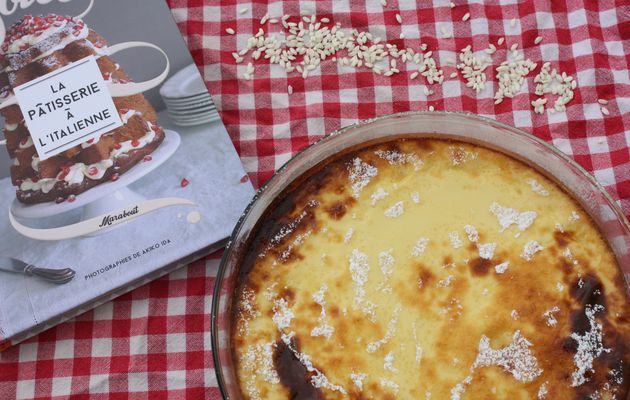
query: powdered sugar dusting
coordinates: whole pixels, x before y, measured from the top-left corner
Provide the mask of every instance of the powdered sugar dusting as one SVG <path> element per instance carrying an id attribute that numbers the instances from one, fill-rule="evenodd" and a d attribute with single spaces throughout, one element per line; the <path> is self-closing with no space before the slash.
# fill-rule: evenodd
<path id="1" fill-rule="evenodd" d="M 385 356 L 384 361 L 384 369 L 395 373 L 399 371 L 393 366 L 393 364 L 395 358 L 394 354 L 391 351 Z"/>
<path id="2" fill-rule="evenodd" d="M 412 256 L 414 257 L 418 257 L 424 253 L 428 244 L 429 240 L 428 238 L 420 238 L 416 243 L 413 248 L 412 251 Z"/>
<path id="3" fill-rule="evenodd" d="M 514 209 L 502 206 L 495 202 L 490 205 L 490 212 L 496 216 L 501 227 L 500 232 L 503 232 L 512 225 L 517 225 L 518 229 L 522 232 L 532 225 L 537 216 L 537 213 L 533 211 L 527 211 L 520 213 Z"/>
<path id="4" fill-rule="evenodd" d="M 378 187 L 371 196 L 371 204 L 374 206 L 378 201 L 383 199 L 390 195 L 389 194 L 389 193 L 385 191 L 382 187 Z"/>
<path id="5" fill-rule="evenodd" d="M 548 382 L 549 381 L 544 381 L 546 382 L 542 383 L 537 394 L 537 398 L 538 400 L 542 400 L 546 399 L 548 392 L 547 388 Z"/>
<path id="6" fill-rule="evenodd" d="M 255 292 L 251 289 L 246 287 L 241 290 L 240 300 L 239 303 L 240 315 L 240 319 L 241 323 L 239 324 L 238 331 L 239 335 L 243 336 L 247 332 L 249 325 L 249 321 L 254 318 L 259 317 L 261 314 L 259 310 L 258 311 L 255 305 L 256 303 L 256 296 Z"/>
<path id="7" fill-rule="evenodd" d="M 416 154 L 412 153 L 409 154 L 391 150 L 387 151 L 382 150 L 378 150 L 374 152 L 378 157 L 387 161 L 390 165 L 397 166 L 408 164 L 412 164 L 415 171 L 419 170 L 422 167 L 423 163 Z"/>
<path id="8" fill-rule="evenodd" d="M 456 231 L 454 231 L 449 233 L 449 239 L 452 246 L 455 249 L 461 248 L 463 245 L 463 243 L 459 236 L 459 233 Z"/>
<path id="9" fill-rule="evenodd" d="M 488 243 L 486 244 L 480 244 L 477 246 L 479 254 L 479 257 L 483 259 L 490 260 L 493 258 L 495 247 L 496 249 L 496 243 Z"/>
<path id="10" fill-rule="evenodd" d="M 412 192 L 410 195 L 412 202 L 416 204 L 419 204 L 421 200 L 419 192 Z"/>
<path id="11" fill-rule="evenodd" d="M 312 234 L 312 230 L 309 230 L 304 233 L 296 235 L 295 239 L 290 243 L 284 251 L 280 254 L 279 259 L 281 261 L 287 261 L 290 257 L 294 249 L 302 245 L 308 237 L 309 238 Z"/>
<path id="12" fill-rule="evenodd" d="M 569 261 L 572 261 L 573 265 L 577 265 L 579 263 L 574 257 L 569 247 L 567 246 L 563 252 L 563 256 Z"/>
<path id="13" fill-rule="evenodd" d="M 495 247 L 496 249 L 496 243 L 492 243 L 482 244 L 479 243 L 479 234 L 475 226 L 471 225 L 465 225 L 464 229 L 467 235 L 469 241 L 476 244 L 479 255 L 482 259 L 490 260 L 493 258 Z M 454 248 L 461 247 L 461 241 L 458 236 L 457 232 L 452 232 L 448 235 Z"/>
<path id="14" fill-rule="evenodd" d="M 531 179 L 527 181 L 527 182 L 535 193 L 540 195 L 544 197 L 548 197 L 550 194 L 538 181 L 534 179 Z"/>
<path id="15" fill-rule="evenodd" d="M 367 374 L 363 373 L 356 373 L 352 372 L 350 376 L 351 379 L 357 388 L 362 391 L 363 389 L 363 381 L 367 376 Z"/>
<path id="16" fill-rule="evenodd" d="M 288 303 L 286 299 L 282 298 L 275 301 L 274 303 L 272 320 L 280 331 L 284 329 L 289 328 L 291 322 L 294 317 L 294 313 L 289 307 Z"/>
<path id="17" fill-rule="evenodd" d="M 557 306 L 555 306 L 550 309 L 546 311 L 543 315 L 545 317 L 547 326 L 552 327 L 556 326 L 558 321 L 557 320 L 554 314 L 558 313 L 561 309 Z"/>
<path id="18" fill-rule="evenodd" d="M 364 162 L 359 157 L 355 157 L 348 169 L 350 182 L 353 195 L 354 198 L 359 198 L 362 191 L 370 182 L 372 178 L 378 175 L 378 171 L 377 168 Z"/>
<path id="19" fill-rule="evenodd" d="M 525 245 L 523 251 L 519 256 L 527 261 L 531 261 L 533 258 L 534 254 L 543 250 L 544 250 L 544 247 L 540 245 L 537 241 L 533 240 L 529 240 Z"/>
<path id="20" fill-rule="evenodd" d="M 280 383 L 280 380 L 274 367 L 273 358 L 274 348 L 277 346 L 273 343 L 259 343 L 254 346 L 250 346 L 244 358 L 244 369 L 254 372 L 258 375 L 262 376 L 265 381 L 275 384 Z"/>
<path id="21" fill-rule="evenodd" d="M 574 357 L 574 362 L 576 369 L 572 374 L 572 387 L 577 387 L 583 384 L 587 381 L 585 374 L 593 371 L 593 363 L 595 358 L 599 357 L 602 353 L 612 351 L 604 347 L 603 342 L 603 332 L 602 325 L 596 321 L 595 314 L 604 310 L 603 306 L 599 305 L 592 306 L 588 304 L 585 309 L 585 313 L 589 322 L 590 329 L 582 335 L 574 331 L 570 337 L 577 342 L 577 351 Z"/>
<path id="22" fill-rule="evenodd" d="M 474 226 L 470 225 L 465 225 L 464 229 L 467 234 L 469 241 L 474 243 L 478 242 L 479 238 L 479 235 L 477 230 Z"/>
<path id="23" fill-rule="evenodd" d="M 323 284 L 318 292 L 314 293 L 312 297 L 315 302 L 321 307 L 321 312 L 318 321 L 319 325 L 313 328 L 311 332 L 311 336 L 317 337 L 318 336 L 324 336 L 328 341 L 332 335 L 334 331 L 334 327 L 328 324 L 326 320 L 326 311 L 325 307 L 326 303 L 325 298 L 325 294 L 328 289 L 327 285 Z"/>
<path id="24" fill-rule="evenodd" d="M 380 340 L 368 343 L 366 350 L 369 353 L 373 353 L 377 351 L 380 347 L 388 343 L 396 332 L 396 328 L 401 310 L 401 305 L 397 304 L 394 309 L 390 320 L 387 327 L 386 335 Z"/>
<path id="25" fill-rule="evenodd" d="M 384 215 L 390 218 L 395 218 L 399 217 L 404 214 L 404 203 L 403 201 L 399 201 L 393 205 L 384 212 Z"/>
<path id="26" fill-rule="evenodd" d="M 349 267 L 353 282 L 355 283 L 355 297 L 354 302 L 356 306 L 364 300 L 365 296 L 365 285 L 368 279 L 368 275 L 370 268 L 368 262 L 368 256 L 357 249 L 354 249 L 351 254 L 349 260 Z"/>
<path id="27" fill-rule="evenodd" d="M 445 278 L 439 281 L 438 280 L 437 287 L 440 288 L 446 287 L 448 286 L 452 283 L 455 278 L 453 275 L 450 275 Z"/>
<path id="28" fill-rule="evenodd" d="M 460 383 L 451 389 L 451 400 L 460 400 L 466 386 L 472 382 L 474 370 L 480 367 L 494 366 L 499 366 L 509 373 L 518 381 L 527 383 L 532 381 L 542 374 L 543 370 L 539 368 L 537 360 L 529 348 L 533 345 L 517 330 L 514 334 L 511 342 L 507 347 L 495 350 L 490 347 L 490 339 L 483 335 L 480 341 L 476 360 L 470 368 L 470 374 Z"/>
<path id="29" fill-rule="evenodd" d="M 379 382 L 379 383 L 381 387 L 389 389 L 394 392 L 395 395 L 397 395 L 399 391 L 399 386 L 396 382 L 387 379 L 381 378 Z"/>
<path id="30" fill-rule="evenodd" d="M 344 243 L 349 243 L 354 233 L 354 232 L 353 228 L 349 228 L 345 235 L 344 236 Z"/>
<path id="31" fill-rule="evenodd" d="M 375 321 L 376 316 L 375 313 L 376 304 L 365 300 L 366 291 L 365 290 L 365 285 L 368 279 L 368 275 L 370 268 L 368 261 L 368 255 L 356 249 L 354 249 L 351 254 L 349 260 L 349 267 L 353 282 L 355 283 L 355 290 L 354 307 L 360 309 L 370 320 Z"/>
<path id="32" fill-rule="evenodd" d="M 412 326 L 412 330 L 413 338 L 416 344 L 415 349 L 415 361 L 417 365 L 420 365 L 422 359 L 423 351 L 422 347 L 420 345 L 418 340 L 417 333 L 416 322 L 414 321 Z"/>
<path id="33" fill-rule="evenodd" d="M 384 251 L 379 253 L 378 263 L 381 270 L 383 274 L 387 277 L 391 276 L 393 274 L 394 270 L 395 259 L 392 254 L 393 249 L 389 249 L 388 251 Z"/>
<path id="34" fill-rule="evenodd" d="M 509 266 L 509 262 L 504 262 L 495 266 L 495 270 L 497 274 L 501 274 L 505 273 Z"/>

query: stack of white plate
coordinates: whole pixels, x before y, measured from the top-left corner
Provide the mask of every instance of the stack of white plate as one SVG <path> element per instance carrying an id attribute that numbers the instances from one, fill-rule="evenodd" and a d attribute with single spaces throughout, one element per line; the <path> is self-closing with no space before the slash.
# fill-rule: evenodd
<path id="1" fill-rule="evenodd" d="M 191 64 L 176 73 L 164 83 L 160 89 L 160 93 L 167 107 L 167 110 L 173 122 L 181 126 L 190 126 L 197 125 L 213 121 L 220 118 L 217 110 L 195 64 Z"/>

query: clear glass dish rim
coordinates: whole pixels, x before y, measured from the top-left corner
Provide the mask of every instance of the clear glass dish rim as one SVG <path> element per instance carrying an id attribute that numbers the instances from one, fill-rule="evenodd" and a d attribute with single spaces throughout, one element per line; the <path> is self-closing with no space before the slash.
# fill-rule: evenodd
<path id="1" fill-rule="evenodd" d="M 222 397 L 226 399 L 226 392 L 219 352 L 214 350 L 219 348 L 217 318 L 220 298 L 219 294 L 227 264 L 233 251 L 233 244 L 238 237 L 254 206 L 266 193 L 268 188 L 286 170 L 299 163 L 306 153 L 313 152 L 324 143 L 335 139 L 346 132 L 373 123 L 386 119 L 410 116 L 455 115 L 453 116 L 468 118 L 475 122 L 487 124 L 510 131 L 515 134 L 523 136 L 541 146 L 546 150 L 557 156 L 577 170 L 581 175 L 601 193 L 623 227 L 630 233 L 630 223 L 620 207 L 604 187 L 597 181 L 593 175 L 573 159 L 548 142 L 520 129 L 494 119 L 467 112 L 439 111 L 408 111 L 404 112 L 386 114 L 373 118 L 359 121 L 353 124 L 338 129 L 300 150 L 283 165 L 275 171 L 273 175 L 259 188 L 239 219 L 227 243 L 217 271 L 213 292 L 213 297 L 211 307 L 211 343 L 213 362 L 218 386 Z M 327 157 L 335 156 L 332 154 Z"/>

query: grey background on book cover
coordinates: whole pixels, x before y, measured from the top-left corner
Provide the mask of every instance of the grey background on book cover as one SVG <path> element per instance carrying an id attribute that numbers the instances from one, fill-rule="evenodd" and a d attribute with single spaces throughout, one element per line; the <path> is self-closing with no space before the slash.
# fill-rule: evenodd
<path id="1" fill-rule="evenodd" d="M 130 41 L 141 41 L 156 44 L 167 53 L 171 66 L 170 76 L 193 62 L 192 58 L 175 23 L 165 0 L 95 0 L 93 8 L 84 20 L 88 26 L 107 40 L 110 45 Z M 164 67 L 163 56 L 153 49 L 136 48 L 118 53 L 113 57 L 134 81 L 144 81 L 160 74 Z M 52 13 L 75 16 L 83 12 L 89 4 L 89 0 L 72 0 L 64 4 L 57 0 L 52 0 L 51 4 L 44 6 L 36 3 L 24 10 L 20 9 L 10 16 L 2 16 L 7 30 L 20 18 L 26 14 L 37 15 L 46 15 Z M 144 93 L 147 98 L 158 111 L 166 108 L 160 96 L 158 87 Z M 11 161 L 4 149 L 0 148 L 0 178 L 8 176 Z M 4 124 L 0 116 L 0 133 Z"/>

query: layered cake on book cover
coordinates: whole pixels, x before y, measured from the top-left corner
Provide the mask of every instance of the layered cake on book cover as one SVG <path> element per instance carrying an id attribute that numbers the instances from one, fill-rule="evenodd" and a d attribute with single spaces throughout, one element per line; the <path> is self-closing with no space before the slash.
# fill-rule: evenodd
<path id="1" fill-rule="evenodd" d="M 30 134 L 18 105 L 8 106 L 0 112 L 5 119 L 5 135 L 9 154 L 13 161 L 11 168 L 12 183 L 17 187 L 17 199 L 28 204 L 56 201 L 63 202 L 101 183 L 118 180 L 119 176 L 143 160 L 150 160 L 150 154 L 159 146 L 164 137 L 163 131 L 157 124 L 157 113 L 141 93 L 133 96 L 113 98 L 114 102 L 124 125 L 96 139 L 85 142 L 45 160 L 39 159 Z M 81 19 L 51 14 L 47 16 L 24 16 L 9 29 L 1 49 L 0 60 L 0 97 L 7 98 L 14 88 L 86 57 L 94 56 L 106 81 L 123 84 L 131 81 L 123 69 L 109 56 L 107 41 L 87 26 Z"/>

